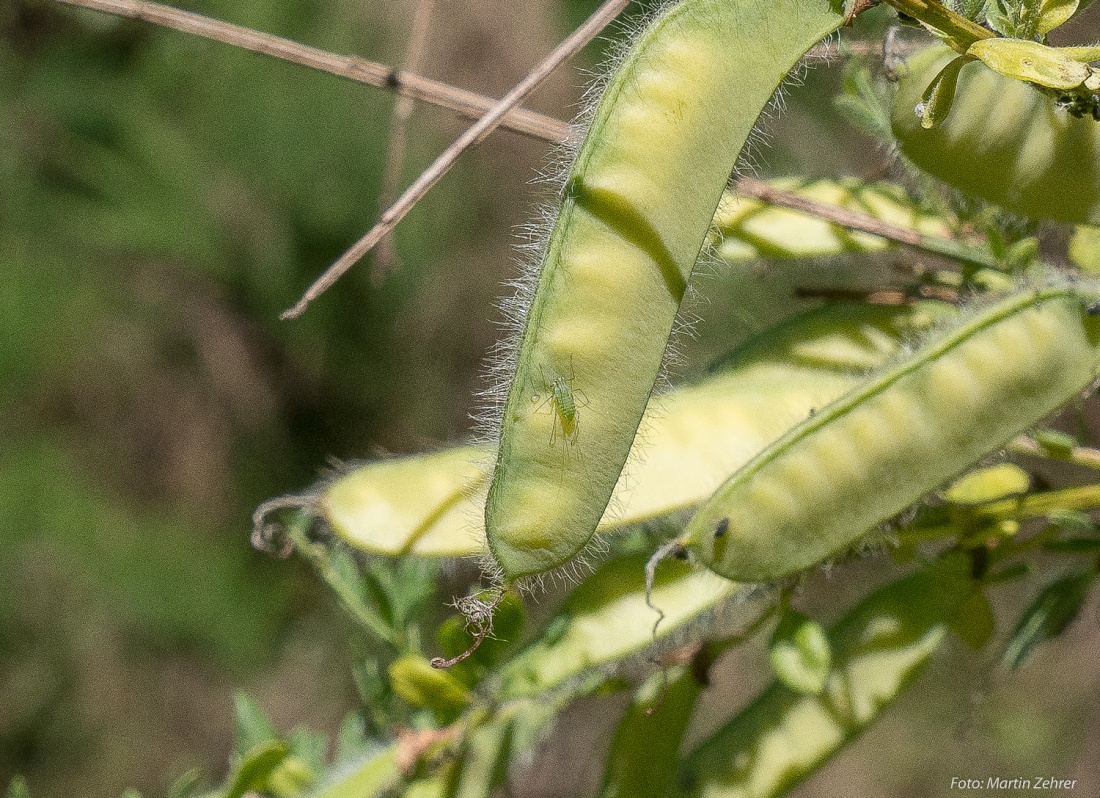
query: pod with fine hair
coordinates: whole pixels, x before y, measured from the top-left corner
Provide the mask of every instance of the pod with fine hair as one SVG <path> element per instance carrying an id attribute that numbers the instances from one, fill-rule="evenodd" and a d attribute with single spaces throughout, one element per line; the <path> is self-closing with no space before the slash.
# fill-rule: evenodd
<path id="1" fill-rule="evenodd" d="M 779 84 L 807 50 L 844 21 L 840 3 L 827 0 L 688 0 L 669 6 L 641 33 L 608 83 L 564 187 L 561 208 L 551 233 L 515 357 L 515 369 L 501 416 L 497 460 L 485 507 L 488 546 L 505 583 L 561 567 L 588 545 L 618 481 L 660 369 L 672 325 L 726 183 L 747 137 Z"/>
<path id="2" fill-rule="evenodd" d="M 676 789 L 667 793 L 681 798 L 769 798 L 785 795 L 873 724 L 938 651 L 952 622 L 979 588 L 970 577 L 968 558 L 955 553 L 870 594 L 827 633 L 834 660 L 821 694 L 799 693 L 777 681 L 689 753 L 679 768 Z"/>
<path id="3" fill-rule="evenodd" d="M 1100 223 L 1100 125 L 1092 118 L 1076 118 L 1030 84 L 1002 76 L 976 60 L 961 67 L 950 113 L 937 126 L 926 130 L 914 110 L 920 104 L 927 86 L 956 54 L 947 47 L 930 47 L 909 59 L 907 73 L 900 79 L 892 113 L 892 128 L 902 152 L 921 169 L 951 185 L 1017 213 L 1034 218 L 1093 224 Z"/>
<path id="4" fill-rule="evenodd" d="M 936 333 L 915 352 L 796 425 L 727 480 L 691 519 L 680 541 L 716 573 L 740 582 L 767 582 L 798 572 L 850 547 L 863 534 L 886 521 L 1060 407 L 1096 378 L 1100 319 L 1086 310 L 1096 293 L 1065 284 L 1022 289 L 995 302 L 982 302 L 954 328 Z"/>

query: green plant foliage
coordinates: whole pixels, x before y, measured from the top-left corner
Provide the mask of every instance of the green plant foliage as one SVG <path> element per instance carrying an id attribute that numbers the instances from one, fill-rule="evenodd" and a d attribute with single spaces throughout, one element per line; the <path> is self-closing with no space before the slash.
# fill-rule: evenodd
<path id="1" fill-rule="evenodd" d="M 600 798 L 663 798 L 669 795 L 673 784 L 682 741 L 697 701 L 704 687 L 699 680 L 699 673 L 691 667 L 680 666 L 667 671 L 662 670 L 650 677 L 638 690 L 617 728 L 606 768 Z"/>
<path id="2" fill-rule="evenodd" d="M 772 670 L 778 680 L 787 687 L 797 692 L 809 694 L 819 694 L 824 689 L 831 666 L 832 656 L 829 640 L 820 624 L 795 611 L 788 609 L 781 618 L 772 636 L 769 653 Z"/>
<path id="3" fill-rule="evenodd" d="M 730 798 L 737 796 L 760 798 L 782 794 L 824 763 L 865 726 L 873 721 L 920 671 L 943 641 L 947 626 L 973 589 L 965 558 L 955 556 L 932 565 L 911 576 L 872 593 L 828 632 L 833 655 L 827 683 L 821 695 L 810 695 L 776 682 L 686 757 L 678 777 L 682 795 Z"/>
<path id="4" fill-rule="evenodd" d="M 1095 569 L 1067 575 L 1046 586 L 1023 613 L 1003 654 L 1002 661 L 1005 666 L 1015 669 L 1022 665 L 1038 645 L 1063 633 L 1077 616 L 1097 575 Z"/>
<path id="5" fill-rule="evenodd" d="M 357 267 L 299 321 L 280 326 L 276 316 L 377 214 L 393 98 L 294 65 L 91 11 L 18 0 L 0 11 L 0 375 L 0 764 L 9 798 L 43 794 L 120 794 L 119 769 L 136 768 L 124 798 L 468 798 L 536 794 L 637 798 L 761 798 L 786 794 L 842 751 L 897 792 L 936 791 L 929 759 L 957 744 L 917 676 L 930 664 L 945 706 L 993 685 L 978 672 L 996 645 L 1003 668 L 1048 667 L 1043 680 L 1075 700 L 1079 677 L 1031 655 L 1064 644 L 1100 574 L 1100 448 L 1095 441 L 1100 304 L 1096 229 L 1100 216 L 1100 47 L 1053 47 L 1045 36 L 1090 5 L 1080 0 L 688 1 L 633 4 L 626 24 L 587 52 L 619 53 L 590 96 L 589 126 L 550 203 L 560 207 L 511 313 L 516 340 L 493 348 L 499 430 L 459 444 L 474 391 L 473 364 L 491 350 L 488 298 L 501 292 L 494 231 L 513 205 L 506 168 L 530 142 L 501 134 L 442 181 L 369 268 Z M 406 6 L 209 1 L 201 12 L 336 51 L 403 64 Z M 597 0 L 547 0 L 515 13 L 531 27 L 506 35 L 438 5 L 425 30 L 430 58 L 406 66 L 464 85 L 463 69 L 506 85 L 542 48 L 531 32 L 557 15 L 587 16 Z M 774 131 L 788 176 L 777 177 L 750 146 L 766 185 L 728 180 L 776 87 L 798 77 L 798 59 L 840 28 L 844 72 L 817 72 Z M 915 693 L 902 722 L 929 754 L 910 766 L 858 741 L 908 689 Z M 410 119 L 404 185 L 450 133 L 419 108 Z M 370 458 L 335 466 L 307 490 L 266 501 L 254 517 L 253 544 L 294 564 L 266 562 L 249 549 L 244 520 L 255 499 L 309 482 L 325 455 Z M 669 330 L 698 310 L 700 334 L 668 368 Z M 950 46 L 910 54 L 909 38 L 931 33 Z M 837 126 L 835 104 L 881 147 Z M 132 650 L 155 672 L 115 672 Z M 205 716 L 174 721 L 191 692 Z M 928 174 L 892 169 L 898 151 Z M 122 732 L 87 734 L 101 714 Z M 447 46 L 470 52 L 472 61 L 449 62 Z"/>

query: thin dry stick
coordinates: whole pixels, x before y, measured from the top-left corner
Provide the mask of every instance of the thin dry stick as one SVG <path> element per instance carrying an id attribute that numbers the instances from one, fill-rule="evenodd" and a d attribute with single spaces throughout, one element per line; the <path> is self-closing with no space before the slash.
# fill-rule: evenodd
<path id="1" fill-rule="evenodd" d="M 313 300 L 321 294 L 361 258 L 406 215 L 425 193 L 443 177 L 463 152 L 485 139 L 500 123 L 509 110 L 521 102 L 551 74 L 554 69 L 577 52 L 609 24 L 628 4 L 630 0 L 607 0 L 592 16 L 531 71 L 522 81 L 440 155 L 384 214 L 376 225 L 314 282 L 296 304 L 281 315 L 284 320 L 299 317 Z"/>
<path id="2" fill-rule="evenodd" d="M 394 106 L 387 150 L 386 163 L 378 205 L 380 211 L 384 211 L 392 202 L 397 193 L 400 177 L 404 166 L 407 141 L 408 124 L 414 109 L 414 100 L 407 96 L 399 96 Z M 402 71 L 415 72 L 419 70 L 426 48 L 431 19 L 434 8 L 434 0 L 419 0 L 412 21 L 410 38 Z M 371 275 L 375 282 L 380 282 L 398 266 L 393 235 L 388 235 L 380 241 L 371 264 Z"/>
<path id="3" fill-rule="evenodd" d="M 337 55 L 287 39 L 160 4 L 141 0 L 54 0 L 57 2 L 139 20 L 297 64 L 363 84 L 396 92 L 400 95 L 448 109 L 468 118 L 477 119 L 493 106 L 494 100 L 473 92 L 355 56 Z M 543 140 L 560 141 L 566 136 L 569 127 L 561 121 L 524 109 L 515 108 L 510 110 L 502 126 L 519 133 Z"/>
<path id="4" fill-rule="evenodd" d="M 996 267 L 996 261 L 981 249 L 970 247 L 953 240 L 924 234 L 914 229 L 898 226 L 870 215 L 833 205 L 812 200 L 793 192 L 783 190 L 763 181 L 753 178 L 744 177 L 736 180 L 735 187 L 738 194 L 772 205 L 797 211 L 820 218 L 846 228 L 875 235 L 923 251 L 982 267 Z"/>
<path id="5" fill-rule="evenodd" d="M 400 95 L 448 109 L 467 117 L 478 118 L 491 109 L 496 101 L 485 96 L 354 56 L 340 56 L 290 40 L 144 0 L 55 0 L 63 3 L 137 19 L 308 67 L 364 84 L 393 91 Z M 797 194 L 746 177 L 736 182 L 738 193 L 769 204 L 800 211 L 854 230 L 871 234 L 943 256 L 989 265 L 986 259 L 950 240 L 916 234 L 912 230 L 885 224 L 873 216 L 810 200 Z M 570 126 L 561 120 L 521 108 L 511 108 L 499 126 L 536 138 L 556 143 L 566 140 Z M 851 47 L 858 52 L 860 42 Z"/>

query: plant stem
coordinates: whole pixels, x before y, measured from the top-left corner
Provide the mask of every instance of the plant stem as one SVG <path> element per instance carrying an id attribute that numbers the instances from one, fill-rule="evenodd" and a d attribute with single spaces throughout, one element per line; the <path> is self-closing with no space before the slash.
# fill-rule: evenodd
<path id="1" fill-rule="evenodd" d="M 927 25 L 947 35 L 950 40 L 949 44 L 960 53 L 964 53 L 975 42 L 982 39 L 992 38 L 997 35 L 991 31 L 951 10 L 935 0 L 883 0 L 901 13 L 914 18 Z"/>

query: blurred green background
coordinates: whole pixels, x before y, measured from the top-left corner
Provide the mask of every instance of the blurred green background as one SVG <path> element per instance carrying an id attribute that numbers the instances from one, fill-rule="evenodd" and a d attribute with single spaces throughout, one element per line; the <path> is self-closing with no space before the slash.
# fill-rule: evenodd
<path id="1" fill-rule="evenodd" d="M 528 184 L 551 160 L 546 144 L 503 131 L 469 154 L 403 223 L 394 239 L 398 267 L 387 280 L 372 280 L 368 263 L 355 269 L 296 322 L 277 320 L 308 283 L 367 228 L 376 215 L 394 99 L 384 92 L 142 23 L 28 0 L 0 0 L 0 787 L 22 772 L 36 795 L 115 795 L 130 784 L 153 796 L 191 765 L 221 775 L 230 746 L 233 691 L 254 695 L 283 729 L 301 723 L 329 733 L 355 703 L 344 624 L 324 591 L 297 560 L 276 561 L 249 548 L 250 513 L 263 499 L 309 486 L 331 462 L 427 449 L 463 438 L 481 387 L 480 366 L 498 335 L 495 305 L 514 267 L 516 232 L 547 192 Z M 1042 660 L 1004 685 L 983 681 L 988 666 L 961 652 L 929 676 L 938 701 L 914 703 L 892 714 L 883 745 L 857 749 L 800 792 L 805 795 L 933 795 L 915 775 L 983 759 L 1065 777 L 1100 747 L 1095 603 L 1081 621 L 1091 634 L 1068 642 L 1064 660 Z M 422 73 L 499 97 L 597 4 L 594 0 L 437 0 Z M 205 0 L 191 9 L 331 50 L 399 64 L 409 35 L 414 2 Z M 887 157 L 847 128 L 828 102 L 839 70 L 819 69 L 789 95 L 788 112 L 775 128 L 768 173 L 865 174 L 884 166 Z M 717 301 L 701 307 L 701 336 L 687 344 L 690 370 L 793 303 L 762 281 L 747 312 Z M 450 112 L 420 106 L 410 120 L 405 184 L 466 126 Z M 530 106 L 569 118 L 605 46 L 596 44 L 537 93 Z M 967 696 L 987 694 L 1038 702 L 971 714 Z M 530 785 L 552 785 L 554 762 L 571 750 L 564 740 L 535 767 Z M 894 781 L 867 779 L 885 761 Z M 825 582 L 823 606 L 845 596 Z"/>

